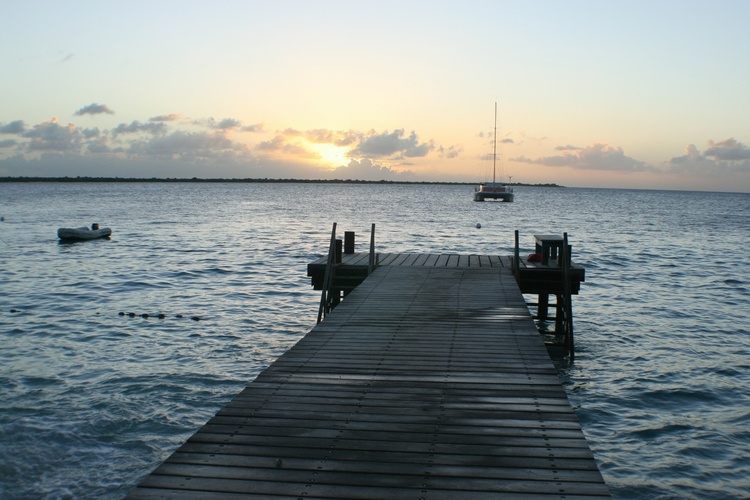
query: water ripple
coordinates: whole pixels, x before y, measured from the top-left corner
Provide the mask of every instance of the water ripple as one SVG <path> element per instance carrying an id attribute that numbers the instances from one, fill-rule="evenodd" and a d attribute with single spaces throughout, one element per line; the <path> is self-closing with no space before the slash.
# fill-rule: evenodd
<path id="1" fill-rule="evenodd" d="M 468 186 L 388 186 L 221 184 L 120 184 L 103 186 L 59 183 L 0 183 L 0 197 L 17 216 L 1 225 L 0 265 L 0 498 L 120 498 L 260 372 L 313 327 L 319 299 L 305 275 L 305 265 L 325 252 L 332 222 L 357 233 L 357 250 L 367 250 L 371 223 L 377 223 L 377 250 L 511 255 L 514 229 L 520 229 L 522 253 L 533 252 L 533 234 L 569 231 L 575 259 L 586 267 L 586 281 L 574 302 L 578 357 L 559 373 L 614 498 L 746 498 L 750 487 L 750 329 L 743 313 L 750 308 L 750 260 L 745 249 L 750 220 L 734 207 L 750 207 L 748 195 L 615 190 L 518 188 L 515 204 L 475 204 Z M 54 234 L 58 226 L 88 224 L 94 218 L 114 229 L 112 239 L 59 246 Z M 300 188 L 315 195 L 300 199 Z"/>

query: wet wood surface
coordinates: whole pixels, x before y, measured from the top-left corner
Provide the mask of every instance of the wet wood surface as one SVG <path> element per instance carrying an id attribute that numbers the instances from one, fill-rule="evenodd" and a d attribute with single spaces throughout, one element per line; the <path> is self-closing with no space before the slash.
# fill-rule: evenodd
<path id="1" fill-rule="evenodd" d="M 608 491 L 509 267 L 498 258 L 476 256 L 476 267 L 432 267 L 445 256 L 425 255 L 422 267 L 404 258 L 401 265 L 382 265 L 319 324 L 256 379 L 129 494 L 131 498 L 250 498 L 254 497 L 426 499 L 469 498 L 608 498 Z"/>

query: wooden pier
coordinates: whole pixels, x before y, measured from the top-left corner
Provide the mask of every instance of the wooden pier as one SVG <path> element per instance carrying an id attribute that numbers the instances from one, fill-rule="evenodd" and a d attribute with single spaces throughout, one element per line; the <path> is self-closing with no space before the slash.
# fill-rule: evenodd
<path id="1" fill-rule="evenodd" d="M 513 256 L 483 255 L 393 253 L 376 253 L 374 246 L 374 224 L 371 232 L 370 253 L 355 253 L 355 233 L 346 231 L 344 241 L 335 238 L 336 224 L 334 224 L 328 256 L 319 258 L 308 265 L 307 272 L 315 289 L 323 291 L 318 321 L 340 303 L 341 299 L 362 283 L 377 266 L 420 267 L 462 267 L 475 268 L 482 267 L 507 268 L 514 276 L 521 293 L 537 295 L 537 302 L 528 302 L 527 306 L 534 308 L 536 312 L 535 316 L 549 352 L 556 357 L 567 357 L 572 361 L 575 356 L 572 319 L 572 296 L 579 293 L 581 283 L 585 281 L 585 269 L 571 260 L 572 247 L 568 244 L 567 235 L 534 235 L 535 254 L 522 258 L 519 254 L 519 232 L 515 231 L 515 248 Z M 555 316 L 550 316 L 549 309 L 553 305 L 555 309 Z M 549 302 L 550 295 L 556 299 L 554 304 Z M 550 322 L 555 322 L 551 330 L 546 324 Z"/>
<path id="2" fill-rule="evenodd" d="M 266 370 L 130 493 L 129 498 L 241 498 L 264 497 L 361 499 L 604 498 L 610 496 L 540 335 L 529 312 L 507 258 L 482 256 L 381 254 L 378 267 L 340 302 L 322 321 Z"/>

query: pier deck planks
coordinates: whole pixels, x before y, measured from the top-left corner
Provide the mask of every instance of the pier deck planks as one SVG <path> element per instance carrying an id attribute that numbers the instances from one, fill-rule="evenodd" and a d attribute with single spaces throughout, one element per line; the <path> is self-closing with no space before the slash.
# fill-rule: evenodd
<path id="1" fill-rule="evenodd" d="M 442 256 L 427 256 L 421 259 L 395 254 L 382 254 L 379 267 L 328 316 L 266 370 L 128 495 L 132 498 L 250 498 L 254 497 L 432 499 L 465 498 L 604 498 L 610 496 L 509 267 L 497 258 Z"/>

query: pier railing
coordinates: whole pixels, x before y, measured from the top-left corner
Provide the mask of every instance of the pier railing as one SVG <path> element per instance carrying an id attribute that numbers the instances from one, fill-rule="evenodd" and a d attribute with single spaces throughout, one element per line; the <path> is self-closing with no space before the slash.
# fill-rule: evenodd
<path id="1" fill-rule="evenodd" d="M 334 221 L 332 228 L 323 283 L 319 308 L 317 319 L 317 323 L 320 323 L 325 316 L 331 310 L 332 306 L 330 302 L 330 296 L 332 277 L 336 251 L 336 229 L 337 223 Z"/>
<path id="2" fill-rule="evenodd" d="M 321 287 L 321 297 L 317 320 L 318 324 L 326 317 L 335 306 L 339 304 L 343 295 L 345 296 L 375 270 L 378 264 L 377 255 L 375 251 L 375 223 L 371 227 L 370 248 L 367 267 L 363 269 L 359 268 L 350 268 L 342 265 L 342 241 L 336 237 L 337 223 L 333 222 L 324 275 Z M 355 233 L 346 231 L 343 246 L 344 253 L 353 254 L 355 245 Z"/>

